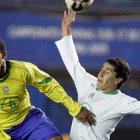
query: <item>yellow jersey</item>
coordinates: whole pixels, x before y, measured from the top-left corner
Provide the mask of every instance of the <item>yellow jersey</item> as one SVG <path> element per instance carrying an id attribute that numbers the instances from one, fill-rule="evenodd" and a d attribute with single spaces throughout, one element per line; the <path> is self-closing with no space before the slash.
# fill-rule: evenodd
<path id="1" fill-rule="evenodd" d="M 27 84 L 31 85 L 35 87 L 41 92 L 51 99 L 56 102 L 62 103 L 69 111 L 69 112 L 72 116 L 76 116 L 80 111 L 81 109 L 81 105 L 73 100 L 70 96 L 68 96 L 64 90 L 55 79 L 54 79 L 48 74 L 39 69 L 38 67 L 31 63 L 21 61 L 17 61 L 11 60 L 7 62 L 7 74 L 1 79 L 0 80 L 0 130 L 5 130 L 10 128 L 22 122 L 29 113 L 33 106 L 31 105 L 30 98 L 29 94 L 26 88 Z"/>

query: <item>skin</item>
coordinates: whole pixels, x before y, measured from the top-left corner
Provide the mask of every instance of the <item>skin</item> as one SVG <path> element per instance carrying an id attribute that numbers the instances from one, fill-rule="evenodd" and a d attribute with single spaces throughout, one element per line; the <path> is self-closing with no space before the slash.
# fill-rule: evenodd
<path id="1" fill-rule="evenodd" d="M 114 66 L 113 66 L 110 64 L 106 62 L 105 62 L 103 66 L 98 74 L 97 81 L 97 88 L 106 92 L 111 92 L 115 90 L 116 90 L 117 86 L 122 80 L 122 78 L 116 78 L 116 74 L 117 74 L 114 70 Z"/>
<path id="2" fill-rule="evenodd" d="M 4 52 L 0 52 L 0 78 L 4 77 L 4 76 L 6 73 L 6 59 L 5 61 L 7 54 L 5 50 Z"/>

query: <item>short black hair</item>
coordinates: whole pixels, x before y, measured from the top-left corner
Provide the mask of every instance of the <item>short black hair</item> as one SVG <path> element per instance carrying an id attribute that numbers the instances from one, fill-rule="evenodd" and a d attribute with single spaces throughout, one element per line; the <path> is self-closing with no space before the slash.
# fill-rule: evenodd
<path id="1" fill-rule="evenodd" d="M 106 61 L 108 63 L 114 66 L 115 69 L 113 70 L 117 73 L 116 77 L 118 78 L 122 78 L 123 79 L 122 82 L 119 83 L 117 87 L 118 90 L 126 81 L 127 81 L 131 74 L 131 70 L 127 61 L 122 58 L 118 58 L 120 57 L 116 58 L 111 58 Z"/>
<path id="2" fill-rule="evenodd" d="M 0 40 L 0 51 L 2 52 L 6 51 L 6 49 L 4 41 L 1 39 Z"/>

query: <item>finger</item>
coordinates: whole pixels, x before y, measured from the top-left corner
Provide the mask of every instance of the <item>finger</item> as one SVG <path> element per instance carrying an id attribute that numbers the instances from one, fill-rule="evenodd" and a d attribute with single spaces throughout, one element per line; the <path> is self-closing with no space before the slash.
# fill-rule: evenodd
<path id="1" fill-rule="evenodd" d="M 72 11 L 73 23 L 75 21 L 76 13 L 75 11 Z"/>
<path id="2" fill-rule="evenodd" d="M 82 121 L 84 125 L 90 125 L 91 126 L 96 124 L 94 123 L 88 118 Z"/>
<path id="3" fill-rule="evenodd" d="M 96 115 L 92 112 L 90 111 L 85 108 L 88 112 L 90 112 L 90 115 L 94 117 L 96 117 Z"/>
<path id="4" fill-rule="evenodd" d="M 74 15 L 72 21 L 74 22 L 75 21 L 75 17 Z"/>
<path id="5" fill-rule="evenodd" d="M 64 17 L 66 17 L 67 13 L 68 12 L 64 11 Z"/>
<path id="6" fill-rule="evenodd" d="M 73 10 L 73 15 L 76 16 L 76 12 L 74 11 Z"/>
<path id="7" fill-rule="evenodd" d="M 88 119 L 88 123 L 90 126 L 95 125 L 90 119 Z"/>
<path id="8" fill-rule="evenodd" d="M 92 116 L 96 117 L 96 115 L 94 113 L 90 112 Z"/>
<path id="9" fill-rule="evenodd" d="M 75 20 L 76 12 L 71 10 L 69 10 L 68 13 L 69 17 L 71 18 L 74 23 Z"/>
<path id="10" fill-rule="evenodd" d="M 97 123 L 95 118 L 93 116 L 89 115 L 87 119 L 90 126 L 92 125 L 96 125 L 96 123 Z"/>
<path id="11" fill-rule="evenodd" d="M 68 15 L 72 14 L 71 13 L 71 10 L 68 10 Z"/>
<path id="12" fill-rule="evenodd" d="M 89 125 L 96 125 L 96 122 L 97 124 L 95 117 L 97 116 L 95 114 L 85 108 L 88 114 L 87 115 L 86 120 L 88 121 Z"/>
<path id="13" fill-rule="evenodd" d="M 97 123 L 95 117 L 97 116 L 91 112 L 89 116 L 90 119 L 96 123 Z"/>

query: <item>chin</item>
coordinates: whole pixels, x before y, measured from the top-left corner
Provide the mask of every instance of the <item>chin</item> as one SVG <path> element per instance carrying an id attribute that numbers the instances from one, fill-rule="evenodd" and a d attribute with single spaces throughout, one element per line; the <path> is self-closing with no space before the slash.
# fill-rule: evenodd
<path id="1" fill-rule="evenodd" d="M 103 86 L 99 84 L 97 84 L 97 89 L 102 90 L 104 90 Z"/>
<path id="2" fill-rule="evenodd" d="M 100 89 L 101 91 L 102 88 L 98 83 L 96 87 L 98 88 L 96 89 Z"/>

